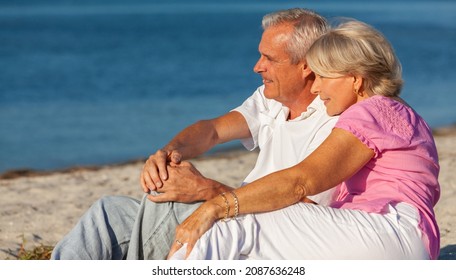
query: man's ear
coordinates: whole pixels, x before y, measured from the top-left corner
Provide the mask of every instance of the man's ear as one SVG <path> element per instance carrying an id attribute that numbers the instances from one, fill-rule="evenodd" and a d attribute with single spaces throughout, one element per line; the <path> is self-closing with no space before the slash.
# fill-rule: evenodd
<path id="1" fill-rule="evenodd" d="M 303 79 L 305 79 L 309 77 L 309 75 L 313 74 L 313 73 L 309 66 L 306 62 L 303 62 L 302 65 L 302 71 Z"/>

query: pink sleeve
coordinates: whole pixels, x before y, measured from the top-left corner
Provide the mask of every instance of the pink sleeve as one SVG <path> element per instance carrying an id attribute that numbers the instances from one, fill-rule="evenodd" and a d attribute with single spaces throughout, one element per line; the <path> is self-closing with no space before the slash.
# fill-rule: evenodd
<path id="1" fill-rule="evenodd" d="M 413 128 L 411 128 L 410 121 L 408 112 L 401 110 L 403 106 L 395 101 L 391 102 L 386 97 L 380 98 L 373 97 L 352 106 L 343 113 L 341 115 L 335 127 L 343 129 L 350 132 L 368 147 L 374 151 L 376 157 L 385 150 L 409 146 L 413 132 Z"/>
<path id="2" fill-rule="evenodd" d="M 375 157 L 379 154 L 379 149 L 376 144 L 376 141 L 371 139 L 379 136 L 375 134 L 376 120 L 369 111 L 365 110 L 365 108 L 354 108 L 358 106 L 354 106 L 345 111 L 340 117 L 335 127 L 345 130 L 351 133 L 356 137 L 364 144 L 375 152 Z M 370 133 L 374 131 L 374 134 Z"/>

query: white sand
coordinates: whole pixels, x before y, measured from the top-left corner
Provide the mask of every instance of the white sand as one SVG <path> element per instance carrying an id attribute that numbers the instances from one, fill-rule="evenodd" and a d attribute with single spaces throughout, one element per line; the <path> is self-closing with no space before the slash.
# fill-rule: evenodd
<path id="1" fill-rule="evenodd" d="M 14 259 L 24 236 L 27 248 L 42 244 L 47 245 L 53 245 L 74 226 L 78 219 L 90 206 L 94 201 L 104 195 L 124 195 L 141 198 L 142 192 L 139 183 L 139 176 L 142 162 L 104 167 L 93 170 L 74 169 L 68 172 L 55 172 L 38 176 L 26 175 L 11 179 L 0 179 L 0 259 Z M 443 129 L 435 136 L 440 157 L 441 171 L 439 180 L 441 184 L 442 194 L 441 198 L 435 209 L 441 233 L 441 258 L 448 259 L 456 259 L 456 150 L 456 134 L 455 129 Z M 251 169 L 256 159 L 256 153 L 234 151 L 222 155 L 203 158 L 193 161 L 197 167 L 205 176 L 216 179 L 231 186 L 238 185 Z"/>

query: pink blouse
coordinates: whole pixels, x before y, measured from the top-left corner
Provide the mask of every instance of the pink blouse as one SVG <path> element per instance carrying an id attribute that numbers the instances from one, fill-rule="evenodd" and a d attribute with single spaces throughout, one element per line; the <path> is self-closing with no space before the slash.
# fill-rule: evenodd
<path id="1" fill-rule="evenodd" d="M 440 244 L 440 235 L 433 208 L 440 196 L 440 188 L 438 180 L 439 167 L 437 151 L 430 128 L 420 116 L 409 107 L 393 99 L 381 96 L 374 96 L 352 106 L 341 114 L 335 127 L 349 131 L 367 146 L 375 152 L 375 156 L 359 171 L 349 179 L 340 185 L 340 193 L 336 201 L 331 204 L 331 207 L 356 209 L 374 213 L 387 213 L 388 204 L 396 204 L 400 202 L 404 202 L 414 206 L 420 211 L 420 228 L 427 242 L 427 246 L 431 259 L 435 259 L 439 256 Z"/>

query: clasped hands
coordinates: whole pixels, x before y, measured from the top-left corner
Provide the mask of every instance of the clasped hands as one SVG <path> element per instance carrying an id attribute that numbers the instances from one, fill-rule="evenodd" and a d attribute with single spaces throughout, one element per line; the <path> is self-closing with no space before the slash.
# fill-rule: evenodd
<path id="1" fill-rule="evenodd" d="M 142 171 L 140 180 L 142 188 L 145 193 L 149 193 L 148 198 L 154 202 L 176 202 L 189 203 L 206 200 L 208 191 L 210 191 L 210 180 L 206 178 L 189 162 L 185 161 L 181 161 L 182 157 L 177 150 L 169 151 L 158 150 L 155 154 L 151 155 L 145 163 Z"/>
<path id="2" fill-rule="evenodd" d="M 147 160 L 141 173 L 141 184 L 144 192 L 149 193 L 148 198 L 150 200 L 157 203 L 164 202 L 176 202 L 189 203 L 208 200 L 214 196 L 218 191 L 214 185 L 215 181 L 206 178 L 189 162 L 185 161 L 181 161 L 182 157 L 177 151 L 167 151 L 159 150 Z M 169 257 L 171 256 L 185 244 L 187 245 L 186 257 L 188 256 L 196 242 L 214 223 L 218 218 L 216 212 L 218 206 L 211 202 L 207 202 L 202 205 L 180 225 L 176 229 L 176 238 L 170 250 Z"/>

